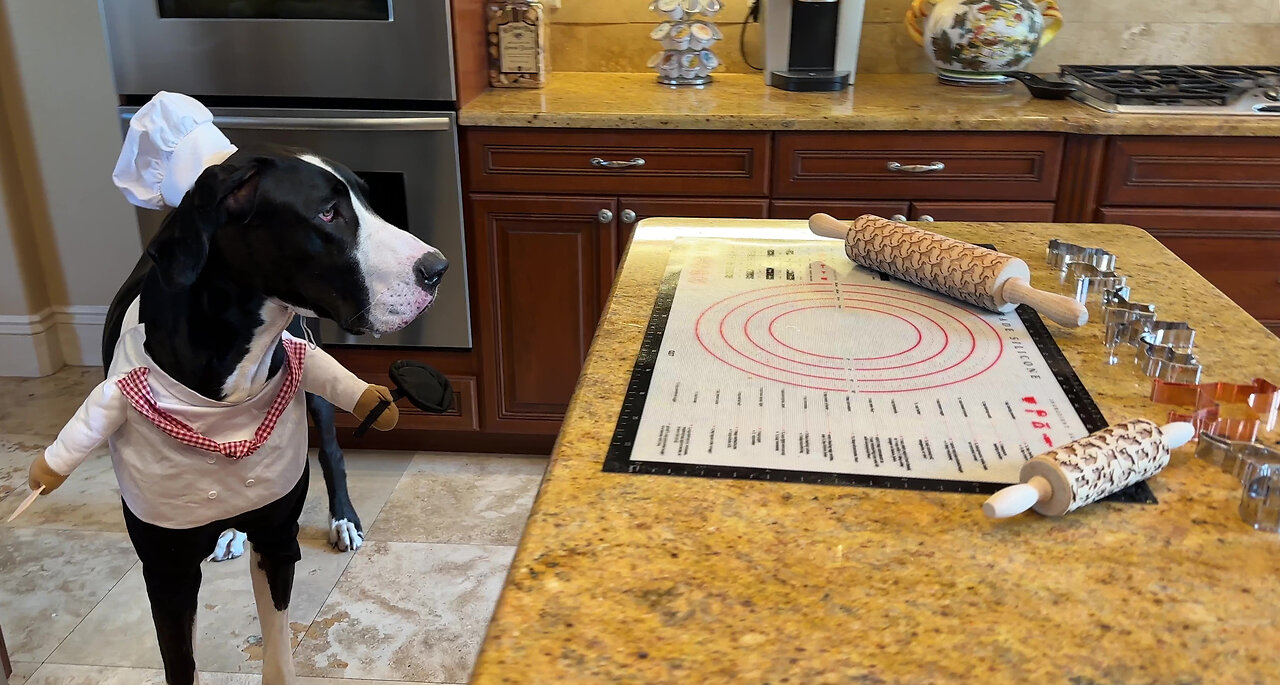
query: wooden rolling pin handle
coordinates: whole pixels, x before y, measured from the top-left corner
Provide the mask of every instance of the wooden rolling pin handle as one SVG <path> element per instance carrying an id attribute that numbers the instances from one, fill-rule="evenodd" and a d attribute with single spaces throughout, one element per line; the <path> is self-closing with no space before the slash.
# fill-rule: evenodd
<path id="1" fill-rule="evenodd" d="M 1018 278 L 1009 278 L 1001 287 L 996 299 L 1016 304 L 1027 304 L 1042 315 L 1065 327 L 1074 328 L 1082 326 L 1088 321 L 1088 311 L 1083 304 L 1072 298 L 1035 289 L 1025 280 Z"/>
<path id="2" fill-rule="evenodd" d="M 809 220 L 809 227 L 814 234 L 825 237 L 841 240 L 846 240 L 850 229 L 850 225 L 840 221 L 829 215 L 820 213 L 811 216 Z"/>

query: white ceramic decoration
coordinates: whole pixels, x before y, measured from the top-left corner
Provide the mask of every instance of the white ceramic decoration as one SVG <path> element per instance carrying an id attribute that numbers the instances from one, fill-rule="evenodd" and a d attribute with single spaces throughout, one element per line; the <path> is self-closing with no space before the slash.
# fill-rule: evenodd
<path id="1" fill-rule="evenodd" d="M 943 82 L 961 84 L 985 84 L 1010 82 L 1006 72 L 1023 70 L 1039 48 L 1051 40 L 1062 25 L 1062 17 L 1055 0 L 913 0 L 906 16 L 906 26 L 913 38 L 923 46 Z"/>

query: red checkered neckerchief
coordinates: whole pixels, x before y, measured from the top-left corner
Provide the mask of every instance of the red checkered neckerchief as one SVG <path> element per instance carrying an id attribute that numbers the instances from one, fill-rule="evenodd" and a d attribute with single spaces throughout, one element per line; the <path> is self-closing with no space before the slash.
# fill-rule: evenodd
<path id="1" fill-rule="evenodd" d="M 233 460 L 238 460 L 250 456 L 268 440 L 282 414 L 294 397 L 301 382 L 307 347 L 306 342 L 285 338 L 283 342 L 287 353 L 287 370 L 281 389 L 251 439 L 220 443 L 201 434 L 189 425 L 158 407 L 147 381 L 149 368 L 145 366 L 134 368 L 116 383 L 134 408 L 160 429 L 181 443 L 204 450 L 221 454 Z"/>

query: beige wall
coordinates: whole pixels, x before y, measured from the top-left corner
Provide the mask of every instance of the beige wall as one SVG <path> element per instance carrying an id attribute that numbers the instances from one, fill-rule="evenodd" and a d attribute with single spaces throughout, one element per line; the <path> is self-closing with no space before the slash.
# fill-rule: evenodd
<path id="1" fill-rule="evenodd" d="M 1155 63 L 1280 64 L 1280 0 L 1058 0 L 1067 21 L 1063 30 L 1037 57 L 1031 69 L 1051 73 L 1061 64 L 1080 63 L 1100 64 Z M 645 60 L 660 48 L 647 36 L 658 20 L 647 10 L 648 0 L 562 0 L 562 9 L 550 10 L 551 69 L 561 71 L 645 71 Z M 867 0 L 858 71 L 872 73 L 930 72 L 921 48 L 910 39 L 901 23 L 910 0 Z M 725 8 L 717 18 L 726 39 L 716 45 L 716 52 L 730 72 L 749 72 L 738 52 L 739 26 L 746 13 L 747 0 L 724 0 Z M 747 28 L 748 53 L 758 66 L 758 25 Z"/>
<path id="2" fill-rule="evenodd" d="M 12 262 L 14 275 L 0 275 L 0 322 L 9 325 L 3 330 L 12 337 L 20 317 L 50 312 L 57 336 L 45 336 L 60 347 L 60 355 L 45 355 L 74 364 L 97 364 L 105 309 L 142 249 L 133 212 L 109 179 L 121 142 L 114 89 L 96 0 L 0 0 L 0 101 L 5 119 L 0 126 L 0 223 L 0 249 L 14 246 L 0 261 L 0 271 Z M 10 289 L 17 287 L 22 297 L 10 296 Z"/>

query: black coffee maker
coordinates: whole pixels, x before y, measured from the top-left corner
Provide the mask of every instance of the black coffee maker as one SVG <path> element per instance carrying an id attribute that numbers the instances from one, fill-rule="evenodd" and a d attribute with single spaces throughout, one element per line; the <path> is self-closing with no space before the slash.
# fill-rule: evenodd
<path id="1" fill-rule="evenodd" d="M 768 85 L 790 91 L 837 91 L 848 87 L 854 81 L 865 0 L 760 0 L 765 34 L 765 78 Z"/>

